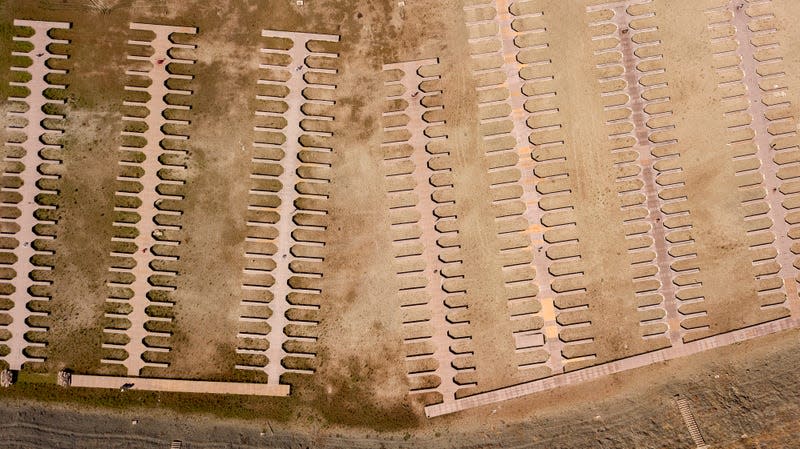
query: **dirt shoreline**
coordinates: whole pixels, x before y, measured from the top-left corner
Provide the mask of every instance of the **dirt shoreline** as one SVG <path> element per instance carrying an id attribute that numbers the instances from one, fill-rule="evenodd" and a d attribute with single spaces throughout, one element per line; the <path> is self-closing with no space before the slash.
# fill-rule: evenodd
<path id="1" fill-rule="evenodd" d="M 206 415 L 179 414 L 166 409 L 90 410 L 78 405 L 44 403 L 6 398 L 0 404 L 0 419 L 5 449 L 43 448 L 164 448 L 174 439 L 182 440 L 186 448 L 267 448 L 284 449 L 307 448 L 510 448 L 564 448 L 587 447 L 614 448 L 689 448 L 692 443 L 674 402 L 677 393 L 690 400 L 706 442 L 717 448 L 790 448 L 797 438 L 800 421 L 800 375 L 792 367 L 800 366 L 800 355 L 797 330 L 716 350 L 713 359 L 702 354 L 551 394 L 538 395 L 449 417 L 422 422 L 418 427 L 389 433 L 329 425 L 302 426 L 296 421 L 290 424 L 262 421 L 234 421 Z M 769 349 L 759 356 L 751 352 L 756 346 Z"/>

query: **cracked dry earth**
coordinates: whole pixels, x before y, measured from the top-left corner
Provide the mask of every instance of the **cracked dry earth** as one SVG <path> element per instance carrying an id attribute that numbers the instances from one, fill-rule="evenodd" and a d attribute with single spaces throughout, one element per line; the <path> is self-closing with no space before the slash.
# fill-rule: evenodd
<path id="1" fill-rule="evenodd" d="M 4 142 L 0 229 L 0 364 L 18 374 L 15 386 L 0 389 L 0 447 L 166 447 L 175 439 L 186 447 L 609 448 L 736 448 L 791 447 L 798 439 L 800 298 L 798 294 L 800 199 L 800 66 L 797 28 L 800 6 L 795 0 L 420 0 L 359 2 L 351 0 L 253 0 L 206 2 L 190 0 L 8 0 L 0 3 L 0 141 Z M 193 394 L 55 387 L 53 377 L 68 368 L 88 387 L 126 376 L 143 385 L 175 380 Z M 223 393 L 230 384 L 254 384 L 290 397 L 211 395 L 198 390 L 212 381 Z"/>

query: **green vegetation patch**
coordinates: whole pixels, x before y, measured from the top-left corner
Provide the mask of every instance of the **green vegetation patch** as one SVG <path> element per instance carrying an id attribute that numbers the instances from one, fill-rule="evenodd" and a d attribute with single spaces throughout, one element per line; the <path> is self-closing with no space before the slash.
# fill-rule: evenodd
<path id="1" fill-rule="evenodd" d="M 57 373 L 42 373 L 32 372 L 24 369 L 18 372 L 16 382 L 20 384 L 44 384 L 55 385 L 56 383 Z"/>

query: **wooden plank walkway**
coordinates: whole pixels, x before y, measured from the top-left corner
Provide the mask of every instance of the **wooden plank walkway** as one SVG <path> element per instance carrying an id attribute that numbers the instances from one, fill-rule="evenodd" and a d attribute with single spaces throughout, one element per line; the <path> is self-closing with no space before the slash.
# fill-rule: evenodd
<path id="1" fill-rule="evenodd" d="M 59 177 L 50 173 L 58 162 L 43 156 L 49 152 L 60 151 L 62 146 L 43 143 L 63 132 L 45 127 L 44 122 L 49 119 L 61 120 L 61 116 L 46 113 L 43 107 L 64 102 L 45 98 L 45 89 L 64 87 L 47 81 L 50 74 L 66 74 L 63 70 L 50 69 L 48 59 L 67 59 L 64 55 L 53 54 L 49 49 L 51 44 L 67 44 L 65 40 L 54 39 L 47 33 L 56 29 L 69 29 L 69 23 L 28 20 L 15 20 L 13 25 L 33 28 L 34 34 L 30 37 L 13 36 L 14 41 L 27 43 L 32 47 L 28 53 L 12 51 L 12 56 L 30 58 L 30 67 L 13 66 L 10 70 L 30 73 L 31 79 L 23 83 L 11 81 L 10 86 L 27 88 L 31 93 L 25 98 L 10 96 L 8 102 L 26 103 L 26 112 L 8 112 L 9 119 L 24 120 L 24 125 L 7 127 L 7 131 L 16 135 L 20 143 L 6 142 L 8 149 L 13 151 L 3 159 L 5 166 L 3 175 L 7 180 L 0 189 L 4 198 L 1 204 L 4 209 L 15 209 L 20 213 L 16 219 L 13 215 L 0 217 L 0 235 L 16 241 L 13 246 L 3 248 L 4 261 L 13 258 L 14 262 L 0 264 L 0 268 L 7 273 L 12 269 L 14 274 L 4 276 L 14 288 L 8 286 L 3 289 L 11 293 L 2 295 L 12 303 L 10 310 L 0 310 L 0 314 L 10 317 L 10 324 L 0 324 L 0 329 L 11 335 L 2 344 L 8 347 L 8 354 L 0 358 L 4 359 L 11 370 L 19 370 L 27 362 L 43 362 L 42 358 L 32 356 L 25 351 L 30 347 L 44 347 L 39 343 L 32 343 L 25 335 L 30 332 L 44 332 L 43 328 L 31 326 L 27 320 L 30 316 L 46 317 L 47 313 L 33 312 L 28 303 L 35 301 L 49 301 L 49 297 L 42 295 L 43 288 L 50 285 L 49 281 L 33 280 L 42 278 L 41 274 L 33 275 L 37 271 L 42 273 L 52 268 L 34 264 L 34 256 L 52 256 L 52 250 L 34 249 L 45 245 L 37 245 L 36 241 L 53 240 L 53 235 L 44 235 L 34 229 L 54 225 L 54 221 L 39 218 L 39 211 L 55 211 L 55 206 L 39 205 L 37 198 L 41 195 L 55 195 L 56 191 L 41 186 Z M 18 178 L 18 187 L 8 179 Z M 22 155 L 13 155 L 19 151 Z M 17 197 L 17 201 L 8 199 Z"/>
<path id="2" fill-rule="evenodd" d="M 682 398 L 678 398 L 676 401 L 680 413 L 695 445 L 699 449 L 707 449 L 709 446 L 705 444 L 704 438 L 703 438 L 691 407 L 691 404 L 688 399 Z"/>
<path id="3" fill-rule="evenodd" d="M 471 396 L 446 403 L 427 406 L 425 412 L 428 418 L 439 416 L 472 408 L 491 404 L 561 387 L 592 381 L 608 375 L 643 367 L 651 364 L 658 363 L 763 336 L 800 327 L 800 318 L 791 317 L 690 342 L 677 347 L 672 347 L 563 374 L 499 389 Z"/>
<path id="4" fill-rule="evenodd" d="M 116 322 L 130 322 L 129 327 L 108 326 L 106 334 L 125 334 L 128 338 L 127 343 L 109 342 L 102 346 L 107 349 L 126 352 L 127 358 L 103 357 L 103 363 L 124 365 L 128 375 L 138 375 L 145 366 L 166 367 L 165 361 L 154 362 L 152 357 L 144 357 L 146 353 L 165 353 L 169 351 L 168 342 L 171 333 L 151 331 L 145 327 L 148 322 L 170 322 L 171 318 L 149 316 L 147 309 L 152 306 L 172 307 L 171 301 L 153 300 L 152 292 L 157 291 L 163 295 L 176 289 L 161 279 L 171 279 L 177 276 L 177 255 L 164 255 L 166 247 L 174 250 L 179 244 L 177 233 L 181 228 L 178 219 L 182 213 L 166 203 L 182 201 L 182 195 L 164 192 L 184 184 L 185 170 L 183 166 L 162 162 L 162 156 L 176 155 L 183 156 L 185 152 L 173 150 L 167 142 L 187 141 L 189 137 L 164 130 L 165 125 L 188 125 L 188 120 L 168 120 L 164 114 L 178 110 L 189 111 L 189 105 L 176 105 L 168 96 L 188 96 L 192 92 L 169 88 L 169 80 L 191 80 L 192 76 L 169 73 L 168 67 L 192 65 L 195 61 L 172 55 L 175 50 L 179 52 L 195 49 L 194 45 L 173 43 L 173 33 L 196 34 L 196 28 L 138 23 L 133 22 L 129 25 L 131 30 L 142 30 L 154 33 L 153 41 L 129 40 L 128 45 L 139 48 L 138 53 L 153 52 L 150 56 L 128 55 L 127 59 L 134 67 L 125 72 L 126 76 L 135 81 L 123 87 L 127 93 L 139 93 L 147 99 L 126 101 L 122 104 L 127 108 L 148 109 L 147 117 L 124 116 L 123 121 L 140 124 L 144 131 L 124 131 L 121 136 L 141 138 L 147 143 L 142 147 L 123 145 L 120 149 L 126 154 L 142 152 L 144 159 L 141 163 L 127 161 L 128 155 L 119 161 L 121 169 L 117 179 L 120 189 L 115 193 L 120 204 L 115 211 L 138 215 L 138 222 L 115 221 L 115 230 L 129 229 L 128 233 L 112 236 L 112 241 L 121 245 L 133 244 L 137 250 L 131 253 L 114 248 L 110 254 L 116 260 L 110 269 L 111 277 L 107 285 L 112 293 L 107 302 L 115 309 L 106 312 L 105 317 Z M 172 173 L 166 177 L 161 171 Z"/>
<path id="5" fill-rule="evenodd" d="M 71 387 L 118 389 L 127 384 L 132 384 L 131 390 L 213 394 L 248 395 L 255 396 L 290 396 L 290 385 L 282 385 L 251 383 L 221 382 L 169 379 L 83 375 L 73 374 L 71 380 Z"/>

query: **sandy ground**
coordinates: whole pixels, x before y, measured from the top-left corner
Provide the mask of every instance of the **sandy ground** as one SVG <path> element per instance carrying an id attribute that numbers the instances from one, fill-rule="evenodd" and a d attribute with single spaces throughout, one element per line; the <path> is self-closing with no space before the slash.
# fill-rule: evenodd
<path id="1" fill-rule="evenodd" d="M 567 259 L 553 265 L 552 290 L 542 289 L 542 325 L 565 330 L 565 359 L 579 366 L 636 354 L 669 344 L 668 335 L 644 339 L 639 324 L 652 318 L 641 297 L 654 267 L 672 266 L 675 297 L 664 297 L 699 317 L 685 321 L 681 336 L 690 339 L 785 315 L 785 309 L 764 307 L 776 279 L 769 266 L 753 263 L 772 247 L 747 214 L 765 215 L 764 202 L 739 188 L 756 152 L 735 160 L 731 143 L 741 138 L 719 85 L 726 77 L 710 70 L 718 61 L 706 10 L 728 4 L 714 0 L 703 0 L 681 9 L 664 0 L 652 2 L 663 37 L 662 50 L 673 117 L 649 124 L 668 127 L 660 139 L 679 139 L 674 149 L 682 174 L 658 179 L 660 195 L 677 197 L 682 204 L 665 208 L 673 220 L 660 256 L 640 261 L 628 252 L 642 241 L 628 238 L 637 228 L 623 223 L 634 200 L 620 195 L 622 171 L 607 139 L 628 128 L 607 123 L 614 115 L 604 109 L 617 85 L 600 87 L 597 49 L 609 43 L 591 38 L 608 30 L 572 27 L 571 17 L 587 14 L 579 2 L 536 1 L 546 17 L 560 17 L 548 26 L 544 55 L 553 59 L 538 75 L 565 74 L 545 86 L 557 96 L 531 108 L 558 107 L 561 115 L 530 124 L 565 144 L 546 154 L 565 159 L 536 174 L 542 188 L 554 187 L 542 180 L 568 172 L 574 211 L 548 216 L 553 228 L 566 223 L 581 245 L 561 241 L 542 250 L 532 247 L 510 257 L 508 247 L 531 235 L 553 238 L 541 230 L 509 225 L 504 217 L 524 215 L 524 191 L 497 186 L 522 179 L 514 169 L 521 157 L 532 157 L 519 147 L 490 156 L 486 135 L 505 132 L 503 122 L 481 123 L 485 100 L 506 86 L 477 76 L 467 23 L 486 18 L 464 11 L 462 1 L 369 2 L 308 0 L 303 8 L 281 2 L 232 1 L 201 5 L 184 1 L 107 1 L 108 9 L 96 9 L 83 0 L 8 1 L 0 4 L 3 50 L 8 55 L 12 17 L 73 21 L 73 28 L 58 35 L 70 39 L 64 162 L 50 320 L 46 366 L 50 373 L 65 367 L 84 373 L 107 373 L 102 342 L 112 244 L 112 228 L 121 132 L 130 20 L 198 27 L 194 55 L 186 191 L 182 206 L 178 271 L 167 368 L 148 372 L 164 377 L 241 380 L 235 368 L 242 290 L 250 174 L 262 29 L 290 30 L 340 35 L 330 192 L 318 316 L 313 375 L 286 373 L 281 379 L 293 385 L 292 401 L 192 397 L 184 402 L 218 415 L 236 406 L 253 420 L 293 417 L 294 422 L 278 425 L 287 436 L 275 447 L 293 447 L 289 434 L 323 438 L 313 445 L 336 447 L 335 432 L 354 437 L 364 448 L 380 445 L 376 432 L 390 430 L 433 438 L 431 447 L 457 446 L 478 438 L 473 447 L 490 446 L 498 434 L 509 438 L 506 447 L 561 447 L 588 442 L 604 447 L 670 447 L 672 441 L 689 442 L 671 397 L 677 393 L 691 397 L 708 442 L 733 447 L 753 447 L 740 436 L 779 443 L 789 432 L 781 423 L 798 422 L 791 401 L 797 397 L 797 332 L 790 332 L 687 359 L 611 377 L 603 381 L 498 405 L 497 412 L 481 409 L 430 423 L 423 419 L 422 406 L 438 396 L 409 396 L 407 353 L 386 185 L 381 117 L 386 93 L 381 72 L 385 64 L 439 57 L 453 202 L 458 231 L 462 303 L 468 305 L 467 352 L 456 359 L 460 368 L 475 368 L 457 395 L 485 391 L 545 375 L 545 370 L 520 370 L 525 358 L 516 352 L 510 288 L 516 279 L 533 286 L 530 266 L 515 272 L 508 266 L 528 257 L 540 271 L 543 257 Z M 105 430 L 127 428 L 131 414 L 108 421 L 23 405 L 20 420 L 48 427 L 55 448 L 65 432 L 78 432 L 102 444 Z M 773 0 L 787 71 L 790 116 L 798 106 L 796 32 L 791 19 L 800 13 L 792 0 Z M 257 446 L 260 429 L 233 426 L 215 435 L 212 422 L 170 434 L 167 419 L 152 424 L 155 431 L 137 444 L 160 444 L 175 437 L 194 442 L 243 438 Z M 52 397 L 86 403 L 125 400 L 114 393 L 59 393 Z M 7 89 L 9 58 L 0 58 L 0 85 Z M 180 408 L 180 396 L 164 396 L 169 409 Z M 158 395 L 133 396 L 153 406 Z M 551 303 L 564 309 L 555 325 Z M 777 296 L 797 293 L 780 284 Z M 680 218 L 683 208 L 692 212 L 689 224 Z M 26 394 L 10 391 L 0 393 L 19 400 Z M 798 270 L 784 267 L 789 282 Z M 795 186 L 787 181 L 781 188 L 791 194 Z M 793 259 L 782 246 L 784 265 Z M 25 427 L 13 431 L 24 442 Z M 547 204 L 564 207 L 561 198 Z"/>

